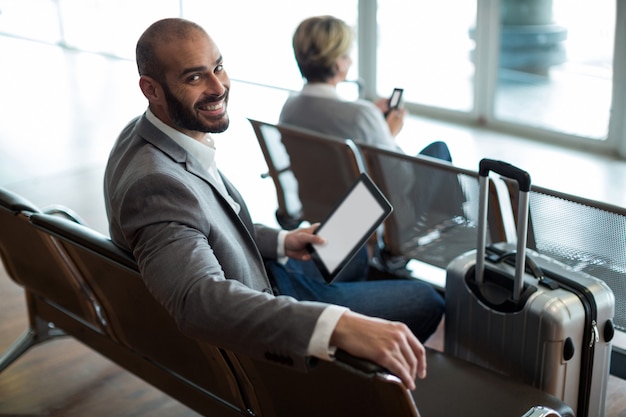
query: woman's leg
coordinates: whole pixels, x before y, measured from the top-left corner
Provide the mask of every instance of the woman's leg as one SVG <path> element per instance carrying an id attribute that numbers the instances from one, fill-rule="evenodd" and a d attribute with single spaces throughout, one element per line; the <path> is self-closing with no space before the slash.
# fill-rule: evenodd
<path id="1" fill-rule="evenodd" d="M 448 147 L 446 143 L 441 141 L 437 141 L 430 144 L 421 151 L 420 150 L 420 155 L 424 155 L 444 160 L 452 163 L 452 158 Z"/>

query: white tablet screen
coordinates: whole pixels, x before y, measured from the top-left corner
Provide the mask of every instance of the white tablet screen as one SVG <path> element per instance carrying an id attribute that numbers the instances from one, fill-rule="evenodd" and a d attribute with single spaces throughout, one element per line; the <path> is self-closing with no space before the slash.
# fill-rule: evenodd
<path id="1" fill-rule="evenodd" d="M 331 281 L 366 241 L 392 210 L 391 206 L 380 191 L 366 174 L 362 174 L 343 199 L 316 231 L 316 233 L 326 239 L 326 245 L 312 245 L 312 251 L 313 257 L 327 281 Z"/>

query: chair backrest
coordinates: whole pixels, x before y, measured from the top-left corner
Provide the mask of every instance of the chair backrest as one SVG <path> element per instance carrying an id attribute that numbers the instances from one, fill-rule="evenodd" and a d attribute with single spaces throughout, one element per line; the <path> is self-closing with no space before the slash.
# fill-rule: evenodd
<path id="1" fill-rule="evenodd" d="M 391 256 L 402 256 L 419 260 L 445 269 L 449 262 L 457 256 L 476 247 L 477 240 L 478 172 L 463 169 L 441 160 L 420 155 L 410 156 L 394 149 L 361 143 L 357 145 L 362 155 L 369 174 L 387 197 L 395 209 L 385 222 L 383 239 L 385 247 Z M 501 219 L 498 198 L 490 198 L 489 217 L 489 233 L 492 241 L 500 241 L 504 234 L 504 228 Z M 495 187 L 490 186 L 491 193 L 496 194 Z"/>
<path id="2" fill-rule="evenodd" d="M 72 315 L 78 320 L 100 333 L 109 333 L 106 316 L 92 290 L 75 268 L 66 262 L 66 255 L 56 240 L 36 229 L 30 222 L 30 216 L 41 212 L 36 206 L 21 196 L 5 188 L 0 188 L 0 256 L 9 276 L 20 286 L 54 303 L 56 307 Z"/>
<path id="3" fill-rule="evenodd" d="M 131 255 L 113 244 L 109 238 L 89 228 L 63 218 L 40 213 L 31 215 L 31 222 L 39 229 L 57 239 L 80 273 L 93 289 L 107 314 L 112 329 L 119 338 L 120 343 L 161 366 L 165 371 L 174 373 L 195 384 L 232 408 L 240 410 L 247 409 L 237 381 L 222 350 L 214 346 L 202 343 L 187 337 L 179 331 L 174 320 L 149 292 L 142 279 L 134 259 Z"/>
<path id="4" fill-rule="evenodd" d="M 261 175 L 265 177 L 269 176 L 273 181 L 275 187 L 278 206 L 276 213 L 276 217 L 280 225 L 286 229 L 292 229 L 301 223 L 302 207 L 298 195 L 298 183 L 290 167 L 290 161 L 289 156 L 281 140 L 281 134 L 277 127 L 273 124 L 252 119 L 249 118 L 268 168 L 268 172 Z"/>
<path id="5" fill-rule="evenodd" d="M 626 208 L 587 199 L 533 185 L 529 195 L 529 224 L 527 246 L 540 253 L 604 281 L 612 290 L 615 296 L 615 311 L 614 324 L 620 331 L 626 331 Z M 518 200 L 518 189 L 515 181 L 507 181 L 515 221 L 517 224 Z"/>
<path id="6" fill-rule="evenodd" d="M 261 416 L 290 416 L 307 417 L 330 416 L 354 417 L 375 416 L 418 417 L 419 413 L 411 395 L 398 378 L 372 363 L 338 351 L 334 362 L 320 361 L 314 360 L 309 370 L 304 372 L 237 354 L 235 360 L 251 381 Z"/>
<path id="7" fill-rule="evenodd" d="M 302 206 L 302 219 L 312 222 L 323 221 L 365 169 L 353 140 L 334 137 L 308 130 L 285 125 L 277 125 L 281 134 L 281 138 L 291 162 L 291 168 L 298 182 L 298 193 Z"/>

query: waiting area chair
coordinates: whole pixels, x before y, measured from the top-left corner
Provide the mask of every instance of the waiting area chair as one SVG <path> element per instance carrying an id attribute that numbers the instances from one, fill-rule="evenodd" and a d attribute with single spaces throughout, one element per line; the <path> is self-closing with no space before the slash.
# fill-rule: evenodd
<path id="1" fill-rule="evenodd" d="M 64 331 L 51 323 L 49 312 L 57 312 L 71 318 L 82 326 L 97 334 L 114 338 L 108 328 L 108 320 L 92 291 L 75 269 L 67 263 L 55 240 L 34 228 L 30 222 L 30 216 L 42 211 L 28 200 L 5 189 L 0 189 L 0 257 L 10 278 L 25 290 L 25 296 L 29 314 L 29 327 L 0 358 L 0 372 L 30 348 L 40 343 L 65 335 Z"/>
<path id="2" fill-rule="evenodd" d="M 429 379 L 418 382 L 418 388 L 413 394 L 406 390 L 397 378 L 378 366 L 340 351 L 333 362 L 311 360 L 308 372 L 298 371 L 190 339 L 180 333 L 171 318 L 147 291 L 131 255 L 116 247 L 108 238 L 89 228 L 65 218 L 40 212 L 8 190 L 0 189 L 2 211 L 0 237 L 6 242 L 14 223 L 32 227 L 37 233 L 29 235 L 34 239 L 44 237 L 58 243 L 50 248 L 56 258 L 58 252 L 91 291 L 89 298 L 96 299 L 105 319 L 101 329 L 69 312 L 47 298 L 45 288 L 36 293 L 27 287 L 32 280 L 30 269 L 23 271 L 22 279 L 17 279 L 34 300 L 28 313 L 37 320 L 58 329 L 80 341 L 203 415 L 236 416 L 358 416 L 383 415 L 404 416 L 455 415 L 460 396 L 470 403 L 462 412 L 467 416 L 511 415 L 520 417 L 537 405 L 548 407 L 565 416 L 572 416 L 571 409 L 555 397 L 521 383 L 516 383 L 503 376 L 433 351 L 429 351 Z M 2 259 L 11 274 L 20 271 L 13 266 L 24 260 L 24 255 L 16 253 L 14 244 L 4 242 L 0 247 Z M 507 401 L 490 401 L 488 397 L 506 396 L 500 390 L 516 393 Z M 50 289 L 52 295 L 73 290 Z M 28 222 L 24 222 L 25 215 L 21 209 L 26 207 L 29 211 Z M 28 239 L 22 249 L 31 256 Z M 449 392 L 455 392 L 455 401 L 449 401 Z M 425 410 L 438 410 L 435 414 Z"/>
<path id="3" fill-rule="evenodd" d="M 206 394 L 210 394 L 235 411 L 247 410 L 248 406 L 244 400 L 236 377 L 232 372 L 225 352 L 214 346 L 200 343 L 183 335 L 172 318 L 148 291 L 139 273 L 133 256 L 113 244 L 110 239 L 86 226 L 55 216 L 41 213 L 33 215 L 30 220 L 35 227 L 56 239 L 68 258 L 92 289 L 107 315 L 111 331 L 116 335 L 120 345 L 131 351 L 139 353 L 150 362 L 167 370 L 168 376 L 162 383 L 169 385 L 179 377 L 185 381 L 198 387 Z M 132 370 L 134 365 L 143 366 L 140 362 L 125 363 L 126 368 Z M 162 389 L 160 377 L 150 382 Z M 117 356 L 112 352 L 111 359 L 117 360 Z M 181 395 L 187 395 L 186 390 L 181 390 Z"/>
<path id="4" fill-rule="evenodd" d="M 285 216 L 293 220 L 288 225 L 299 223 L 304 220 L 311 223 L 323 220 L 340 200 L 364 169 L 357 148 L 351 140 L 338 138 L 293 126 L 279 125 L 249 119 L 254 130 L 268 167 L 268 175 L 274 180 L 278 203 L 277 216 L 280 225 L 285 227 Z"/>
<path id="5" fill-rule="evenodd" d="M 384 233 L 384 247 L 390 256 L 416 259 L 443 269 L 457 256 L 476 247 L 477 237 L 478 178 L 477 172 L 456 167 L 448 162 L 422 155 L 411 156 L 394 149 L 359 143 L 358 147 L 370 175 L 392 204 L 394 210 L 385 222 Z M 501 241 L 504 237 L 504 227 L 501 220 L 501 211 L 497 198 L 491 198 L 489 210 L 489 232 L 491 241 Z M 489 191 L 495 194 L 497 190 L 492 186 Z"/>
<path id="6" fill-rule="evenodd" d="M 268 168 L 268 172 L 261 175 L 265 178 L 271 178 L 275 187 L 278 207 L 275 213 L 276 218 L 280 226 L 287 230 L 295 229 L 302 221 L 302 206 L 298 194 L 298 183 L 291 169 L 289 156 L 281 140 L 281 134 L 277 127 L 273 124 L 252 119 L 248 119 L 253 128 L 256 137 Z"/>
<path id="7" fill-rule="evenodd" d="M 282 140 L 291 162 L 291 168 L 298 182 L 298 193 L 302 206 L 303 218 L 311 223 L 324 220 L 345 194 L 365 169 L 355 144 L 351 139 L 342 139 L 295 127 L 284 125 L 278 125 Z"/>

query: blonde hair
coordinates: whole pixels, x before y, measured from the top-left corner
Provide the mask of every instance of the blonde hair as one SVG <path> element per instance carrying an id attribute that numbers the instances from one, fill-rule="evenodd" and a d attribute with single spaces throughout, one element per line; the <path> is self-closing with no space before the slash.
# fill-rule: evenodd
<path id="1" fill-rule="evenodd" d="M 310 82 L 322 82 L 335 75 L 335 64 L 340 57 L 349 53 L 354 37 L 352 29 L 343 21 L 335 17 L 326 15 L 308 18 L 300 23 L 293 36 L 293 47 L 296 60 L 302 76 Z"/>

